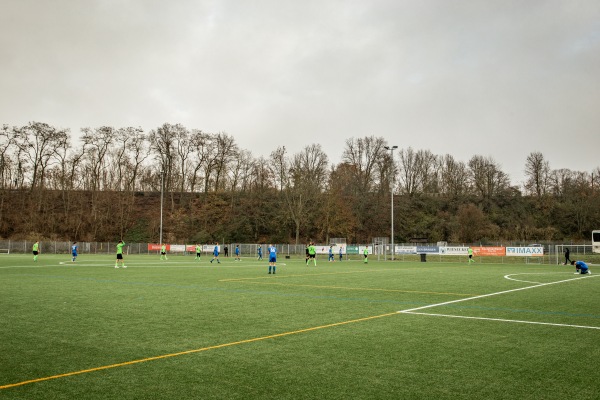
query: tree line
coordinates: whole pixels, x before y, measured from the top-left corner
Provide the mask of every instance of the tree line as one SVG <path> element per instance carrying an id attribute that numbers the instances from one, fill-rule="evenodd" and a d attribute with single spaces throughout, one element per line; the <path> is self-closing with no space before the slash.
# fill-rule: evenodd
<path id="1" fill-rule="evenodd" d="M 524 162 L 525 182 L 522 187 L 511 184 L 508 176 L 492 157 L 474 155 L 466 162 L 456 160 L 451 154 L 437 155 L 428 150 L 416 150 L 410 147 L 392 150 L 384 138 L 372 136 L 346 139 L 341 163 L 332 165 L 319 143 L 293 151 L 283 146 L 273 149 L 269 157 L 256 157 L 238 146 L 233 136 L 223 132 L 210 133 L 176 124 L 165 124 L 148 132 L 136 127 L 116 128 L 106 126 L 82 129 L 79 143 L 75 146 L 69 131 L 40 122 L 32 122 L 24 126 L 3 125 L 0 135 L 0 237 L 7 239 L 37 239 L 107 241 L 123 238 L 127 240 L 155 242 L 159 240 L 160 216 L 162 201 L 164 242 L 202 243 L 216 241 L 302 243 L 310 239 L 321 242 L 337 237 L 356 243 L 390 235 L 390 195 L 394 195 L 394 242 L 399 243 L 416 239 L 457 243 L 512 241 L 586 240 L 593 229 L 600 228 L 600 167 L 588 172 L 565 169 L 553 170 L 541 152 L 531 152 Z"/>

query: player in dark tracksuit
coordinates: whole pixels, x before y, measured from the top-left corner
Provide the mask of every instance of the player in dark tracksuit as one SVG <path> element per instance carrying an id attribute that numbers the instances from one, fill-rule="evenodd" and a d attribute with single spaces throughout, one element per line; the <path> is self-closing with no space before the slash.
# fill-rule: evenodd
<path id="1" fill-rule="evenodd" d="M 563 265 L 567 265 L 571 264 L 570 256 L 570 252 L 569 248 L 565 248 L 564 257 L 565 255 L 565 261 Z"/>
<path id="2" fill-rule="evenodd" d="M 309 259 L 309 246 L 307 243 L 305 251 L 305 259 L 306 265 L 308 265 Z"/>

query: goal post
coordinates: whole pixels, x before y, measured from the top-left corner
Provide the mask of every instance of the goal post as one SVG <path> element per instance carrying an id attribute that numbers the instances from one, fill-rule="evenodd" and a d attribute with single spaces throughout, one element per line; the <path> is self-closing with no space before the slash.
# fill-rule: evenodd
<path id="1" fill-rule="evenodd" d="M 11 242 L 10 240 L 6 241 L 0 241 L 0 254 L 10 254 Z"/>
<path id="2" fill-rule="evenodd" d="M 569 250 L 569 259 L 576 262 L 576 258 L 588 255 L 588 256 L 593 254 L 593 249 L 592 245 L 577 245 L 562 244 L 558 245 L 555 245 L 555 262 L 560 265 L 565 263 L 565 253 L 568 248 Z"/>
<path id="3" fill-rule="evenodd" d="M 377 258 L 378 262 L 381 258 L 382 255 L 385 262 L 387 259 L 387 252 L 388 250 L 392 251 L 389 248 L 389 238 L 387 237 L 377 237 L 373 238 L 373 253 L 377 255 Z"/>

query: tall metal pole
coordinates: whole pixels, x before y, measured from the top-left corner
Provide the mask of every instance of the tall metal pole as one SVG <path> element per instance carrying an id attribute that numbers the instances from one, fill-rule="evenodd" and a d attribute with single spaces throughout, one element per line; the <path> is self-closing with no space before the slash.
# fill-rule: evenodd
<path id="1" fill-rule="evenodd" d="M 385 149 L 390 151 L 391 155 L 392 168 L 391 187 L 391 259 L 393 262 L 395 253 L 394 242 L 394 207 L 393 194 L 395 179 L 395 169 L 393 151 L 399 147 L 397 146 L 385 146 Z"/>
<path id="2" fill-rule="evenodd" d="M 163 203 L 164 183 L 164 171 L 161 170 L 161 188 L 160 209 L 160 233 L 159 244 L 162 245 L 163 239 Z"/>

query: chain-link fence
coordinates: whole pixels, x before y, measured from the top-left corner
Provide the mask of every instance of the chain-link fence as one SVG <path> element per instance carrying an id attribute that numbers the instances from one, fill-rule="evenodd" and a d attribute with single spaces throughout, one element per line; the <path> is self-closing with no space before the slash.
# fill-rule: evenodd
<path id="1" fill-rule="evenodd" d="M 258 246 L 262 247 L 263 258 L 268 251 L 268 244 L 255 244 L 229 243 L 220 245 L 221 256 L 225 256 L 225 247 L 229 257 L 235 256 L 235 248 L 237 244 L 240 249 L 240 255 L 243 257 L 258 257 Z M 78 249 L 78 253 L 83 254 L 114 254 L 116 251 L 116 246 L 117 242 L 77 242 Z M 0 253 L 20 254 L 31 253 L 34 241 L 22 241 L 0 240 Z M 73 243 L 64 241 L 39 241 L 39 252 L 50 254 L 70 254 Z M 127 254 L 159 254 L 159 250 L 149 250 L 148 243 L 127 243 L 123 250 Z M 304 255 L 305 245 L 275 244 L 279 255 L 296 255 L 300 254 Z M 206 253 L 212 253 L 212 244 L 204 247 Z M 196 250 L 191 251 L 179 253 L 182 254 L 191 254 Z"/>
<path id="2" fill-rule="evenodd" d="M 544 255 L 533 257 L 495 257 L 491 256 L 475 257 L 479 263 L 507 263 L 549 264 L 554 265 L 562 263 L 564 259 L 564 251 L 567 246 L 570 250 L 571 260 L 580 259 L 594 263 L 600 263 L 600 254 L 593 253 L 591 244 L 579 245 L 553 243 L 544 245 Z M 235 257 L 235 250 L 236 244 L 240 249 L 240 257 L 247 258 L 258 258 L 258 248 L 261 247 L 263 259 L 268 259 L 268 244 L 236 243 L 220 244 L 221 257 Z M 78 254 L 115 254 L 117 242 L 78 242 Z M 32 252 L 34 241 L 22 241 L 0 240 L 0 254 L 23 254 Z M 64 241 L 39 241 L 39 250 L 40 254 L 70 254 L 73 243 Z M 305 258 L 305 244 L 275 244 L 279 258 Z M 127 243 L 124 249 L 125 254 L 159 254 L 159 250 L 149 250 L 148 243 Z M 432 262 L 463 262 L 466 256 L 434 254 L 426 254 L 426 260 Z M 375 244 L 347 245 L 344 248 L 344 259 L 362 258 L 361 253 L 357 249 L 366 246 L 373 246 L 373 251 L 380 243 Z M 398 261 L 423 261 L 424 257 L 419 254 L 401 254 L 395 254 L 394 259 Z M 370 252 L 378 259 L 387 260 L 392 258 L 385 256 L 390 251 L 388 246 L 382 245 L 388 249 Z M 195 249 L 184 252 L 170 252 L 171 255 L 182 255 L 195 254 Z M 212 254 L 213 245 L 205 245 L 203 251 L 207 254 Z M 395 246 L 404 246 L 409 244 L 399 243 Z M 319 254 L 319 257 L 327 257 L 327 254 Z M 351 248 L 356 250 L 353 254 Z"/>

